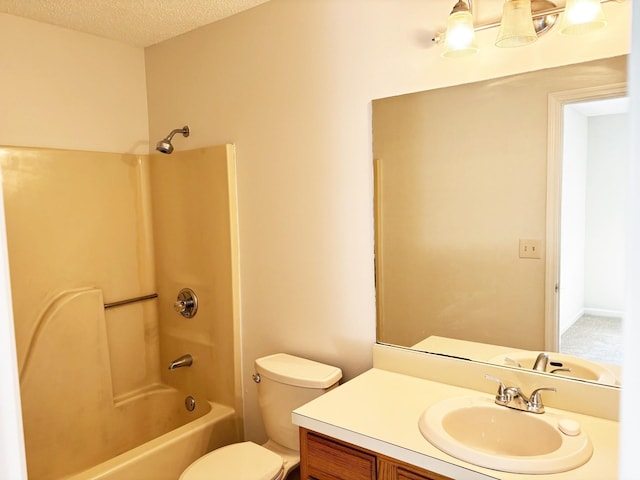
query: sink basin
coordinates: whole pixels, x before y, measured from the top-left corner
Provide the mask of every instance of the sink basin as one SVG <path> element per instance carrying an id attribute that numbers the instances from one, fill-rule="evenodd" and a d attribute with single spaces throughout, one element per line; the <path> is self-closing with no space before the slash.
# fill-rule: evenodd
<path id="1" fill-rule="evenodd" d="M 593 453 L 593 447 L 588 437 L 575 421 L 552 413 L 536 414 L 519 411 L 495 404 L 492 397 L 457 397 L 438 402 L 424 411 L 419 420 L 419 428 L 424 437 L 437 448 L 452 456 L 475 465 L 501 471 L 524 474 L 547 474 L 568 471 L 586 463 Z"/>
<path id="2" fill-rule="evenodd" d="M 560 353 L 548 352 L 551 362 L 562 365 L 553 365 L 549 364 L 547 368 L 547 373 L 556 368 L 570 368 L 571 372 L 563 371 L 554 372 L 554 374 L 568 377 L 594 381 L 615 385 L 618 384 L 616 376 L 611 370 L 601 364 L 577 357 Z M 540 352 L 529 351 L 525 350 L 514 350 L 489 359 L 489 362 L 501 365 L 515 366 L 514 361 L 520 364 L 522 368 L 531 369 L 535 362 L 536 358 Z"/>

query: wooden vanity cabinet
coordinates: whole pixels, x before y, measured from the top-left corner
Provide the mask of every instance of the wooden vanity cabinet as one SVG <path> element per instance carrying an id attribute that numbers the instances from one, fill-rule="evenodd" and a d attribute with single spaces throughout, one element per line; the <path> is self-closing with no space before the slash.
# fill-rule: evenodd
<path id="1" fill-rule="evenodd" d="M 300 453 L 301 457 L 300 470 L 300 480 L 453 480 L 447 477 L 425 470 L 353 445 L 300 427 Z"/>

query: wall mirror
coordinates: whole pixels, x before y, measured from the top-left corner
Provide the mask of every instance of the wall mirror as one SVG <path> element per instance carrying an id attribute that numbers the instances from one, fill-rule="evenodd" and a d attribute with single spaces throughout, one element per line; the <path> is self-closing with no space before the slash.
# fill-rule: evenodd
<path id="1" fill-rule="evenodd" d="M 622 209 L 608 201 L 624 189 L 613 180 L 596 188 L 584 182 L 587 170 L 592 184 L 612 169 L 624 176 L 628 154 L 621 147 L 622 139 L 606 146 L 603 132 L 627 131 L 625 108 L 599 114 L 590 101 L 625 97 L 627 56 L 621 56 L 376 100 L 373 104 L 373 148 L 375 191 L 377 332 L 378 342 L 476 360 L 532 369 L 539 353 L 546 352 L 545 371 L 590 381 L 616 385 L 619 377 L 615 357 L 588 357 L 593 351 L 620 354 L 614 331 L 604 331 L 621 307 L 583 298 L 586 291 L 600 288 L 585 280 L 586 271 L 596 269 L 597 280 L 612 284 L 610 265 L 622 261 L 611 255 L 624 239 L 599 243 L 576 236 L 575 231 L 595 230 L 594 237 L 607 237 L 603 227 L 592 227 L 588 210 L 598 210 L 597 217 L 623 219 Z M 581 330 L 571 342 L 563 336 L 580 317 L 597 330 L 595 340 Z M 563 295 L 570 290 L 582 290 L 581 304 L 573 308 Z M 566 274 L 570 260 L 577 263 L 581 256 L 582 271 L 575 270 L 572 277 L 559 277 L 560 265 Z M 575 158 L 598 157 L 599 166 L 575 167 Z M 592 207 L 580 211 L 570 204 L 579 201 Z M 575 350 L 566 350 L 573 341 Z"/>

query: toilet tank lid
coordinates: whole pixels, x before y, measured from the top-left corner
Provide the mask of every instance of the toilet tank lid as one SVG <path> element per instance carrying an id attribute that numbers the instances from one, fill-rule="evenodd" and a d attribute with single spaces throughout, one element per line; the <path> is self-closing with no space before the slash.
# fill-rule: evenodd
<path id="1" fill-rule="evenodd" d="M 342 376 L 342 372 L 340 368 L 283 353 L 276 354 L 256 359 L 255 364 L 257 373 L 270 379 L 276 381 L 289 385 L 310 388 L 327 388 L 336 383 Z"/>

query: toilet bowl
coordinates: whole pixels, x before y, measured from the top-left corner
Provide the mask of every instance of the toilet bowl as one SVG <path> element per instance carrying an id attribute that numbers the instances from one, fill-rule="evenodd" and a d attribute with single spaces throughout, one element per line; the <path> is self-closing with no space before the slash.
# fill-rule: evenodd
<path id="1" fill-rule="evenodd" d="M 242 479 L 253 480 L 283 480 L 285 472 L 284 463 L 282 457 L 266 448 L 251 442 L 242 442 L 219 448 L 202 457 L 190 465 L 181 475 L 180 480 Z"/>
<path id="2" fill-rule="evenodd" d="M 291 414 L 293 410 L 335 387 L 342 376 L 340 368 L 282 353 L 256 359 L 255 364 L 256 373 L 254 379 L 258 385 L 258 400 L 266 432 L 269 439 L 263 446 L 249 441 L 233 444 L 214 450 L 195 461 L 180 475 L 180 480 L 211 480 L 216 479 L 239 480 L 282 480 L 300 463 L 298 429 L 291 421 Z"/>

